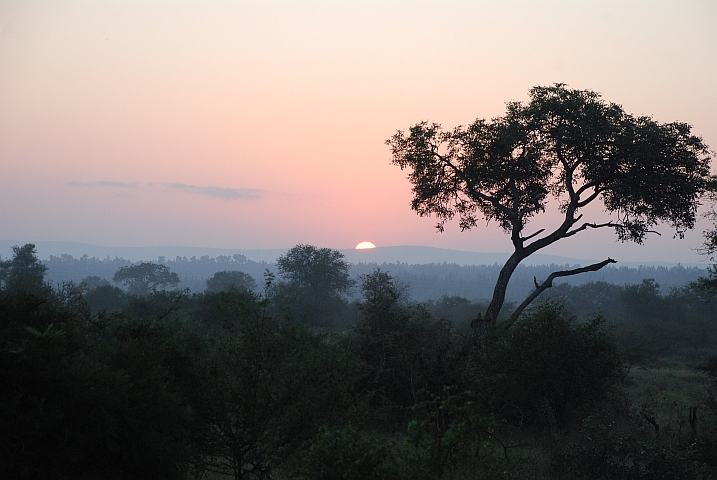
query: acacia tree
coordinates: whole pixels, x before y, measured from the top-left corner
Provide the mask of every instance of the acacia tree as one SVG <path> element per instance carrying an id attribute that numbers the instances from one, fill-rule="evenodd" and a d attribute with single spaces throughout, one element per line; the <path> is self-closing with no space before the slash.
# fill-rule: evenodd
<path id="1" fill-rule="evenodd" d="M 210 292 L 219 292 L 234 289 L 232 290 L 252 291 L 257 288 L 256 280 L 250 275 L 244 272 L 227 270 L 229 271 L 218 271 L 211 278 L 206 281 L 206 290 Z"/>
<path id="2" fill-rule="evenodd" d="M 347 306 L 346 295 L 354 284 L 350 277 L 349 265 L 339 251 L 326 248 L 320 248 L 310 245 L 301 244 L 294 247 L 278 258 L 277 267 L 283 281 L 274 286 L 274 304 L 296 319 L 300 319 L 313 326 L 329 327 L 334 328 L 341 315 L 341 311 Z"/>
<path id="3" fill-rule="evenodd" d="M 437 229 L 442 232 L 446 221 L 458 216 L 461 230 L 470 230 L 481 220 L 497 222 L 510 237 L 514 250 L 500 272 L 485 318 L 488 325 L 494 325 L 503 305 L 508 282 L 517 265 L 529 255 L 558 241 L 592 229 L 613 228 L 620 240 L 641 243 L 654 226 L 664 222 L 674 229 L 676 236 L 683 237 L 685 231 L 694 227 L 700 198 L 714 188 L 709 165 L 709 148 L 700 137 L 691 134 L 691 125 L 678 122 L 662 124 L 649 117 L 628 115 L 618 104 L 605 102 L 595 91 L 567 89 L 563 84 L 530 89 L 530 102 L 509 102 L 505 115 L 489 121 L 480 119 L 468 126 L 444 132 L 439 124 L 422 122 L 411 127 L 407 135 L 400 130 L 386 142 L 392 150 L 394 164 L 409 171 L 408 177 L 413 187 L 412 209 L 422 216 L 435 215 L 438 220 Z M 608 259 L 583 268 L 552 273 L 518 308 L 511 318 L 515 319 L 530 302 L 552 284 L 553 278 L 596 270 L 616 261 Z M 550 199 L 563 217 L 553 230 L 541 229 L 527 234 L 526 226 L 533 217 L 546 211 Z M 583 220 L 582 210 L 600 200 L 611 219 L 601 222 Z"/>
<path id="4" fill-rule="evenodd" d="M 304 286 L 315 291 L 329 290 L 344 294 L 353 286 L 353 282 L 350 278 L 349 271 L 349 265 L 339 251 L 326 248 L 320 248 L 310 245 L 299 244 L 280 256 L 277 262 L 280 275 L 284 278 L 296 284 Z"/>
<path id="5" fill-rule="evenodd" d="M 141 262 L 133 265 L 124 266 L 117 270 L 113 277 L 113 281 L 123 284 L 127 287 L 129 293 L 140 296 L 146 295 L 159 289 L 174 288 L 180 283 L 180 279 L 177 273 L 171 271 L 166 265 L 156 264 L 148 262 Z"/>

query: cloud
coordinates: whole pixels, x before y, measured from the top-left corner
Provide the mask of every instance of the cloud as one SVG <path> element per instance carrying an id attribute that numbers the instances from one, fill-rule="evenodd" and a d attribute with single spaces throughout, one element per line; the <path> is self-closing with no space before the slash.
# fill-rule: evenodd
<path id="1" fill-rule="evenodd" d="M 224 188 L 212 186 L 203 187 L 194 185 L 180 184 L 164 184 L 171 189 L 206 196 L 230 200 L 245 199 L 261 199 L 260 190 L 243 188 Z"/>
<path id="2" fill-rule="evenodd" d="M 174 183 L 164 183 L 163 186 L 173 191 L 195 194 L 228 200 L 261 199 L 261 191 L 256 189 L 240 188 L 224 188 L 213 186 L 202 186 Z M 130 183 L 110 181 L 82 182 L 74 181 L 67 184 L 72 187 L 90 188 L 94 187 L 116 189 L 139 189 L 152 190 L 160 185 L 149 183 Z"/>
<path id="3" fill-rule="evenodd" d="M 134 189 L 138 188 L 138 184 L 130 184 L 122 182 L 103 181 L 93 182 L 79 182 L 75 181 L 73 182 L 69 182 L 68 185 L 74 187 L 100 187 L 121 188 L 125 188 Z"/>

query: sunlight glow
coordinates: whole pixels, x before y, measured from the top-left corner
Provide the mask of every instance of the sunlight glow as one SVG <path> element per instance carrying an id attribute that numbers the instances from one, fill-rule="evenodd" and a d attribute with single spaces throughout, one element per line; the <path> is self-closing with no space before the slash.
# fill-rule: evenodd
<path id="1" fill-rule="evenodd" d="M 354 248 L 358 250 L 363 249 L 373 249 L 377 247 L 371 242 L 366 241 L 362 242 L 361 242 Z"/>

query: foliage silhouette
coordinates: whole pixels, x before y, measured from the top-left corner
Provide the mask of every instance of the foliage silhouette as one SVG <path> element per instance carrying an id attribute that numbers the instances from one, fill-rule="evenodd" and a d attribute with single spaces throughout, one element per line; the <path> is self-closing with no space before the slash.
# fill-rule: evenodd
<path id="1" fill-rule="evenodd" d="M 45 296 L 51 293 L 51 289 L 45 281 L 44 277 L 48 268 L 38 260 L 34 243 L 21 246 L 13 246 L 13 259 L 5 261 L 0 260 L 0 287 L 7 292 L 23 292 L 38 296 Z"/>
<path id="2" fill-rule="evenodd" d="M 141 262 L 133 265 L 121 267 L 113 276 L 113 280 L 118 283 L 124 284 L 127 288 L 129 293 L 133 295 L 143 296 L 161 289 L 172 288 L 176 287 L 180 281 L 179 276 L 175 273 L 171 272 L 167 266 L 148 262 Z"/>
<path id="3" fill-rule="evenodd" d="M 622 362 L 612 333 L 600 317 L 583 324 L 575 324 L 575 317 L 567 312 L 561 304 L 545 303 L 530 310 L 509 330 L 496 329 L 488 332 L 481 351 L 476 354 L 482 397 L 489 410 L 519 425 L 564 426 L 572 413 L 583 412 L 604 398 L 622 376 Z"/>
<path id="4" fill-rule="evenodd" d="M 596 92 L 567 89 L 563 83 L 548 87 L 533 87 L 529 103 L 509 102 L 506 114 L 491 121 L 479 120 L 468 126 L 444 132 L 438 124 L 420 123 L 411 127 L 408 135 L 400 130 L 386 142 L 392 150 L 394 164 L 409 171 L 408 177 L 413 187 L 412 207 L 420 216 L 435 215 L 438 220 L 437 229 L 442 232 L 446 221 L 458 216 L 461 229 L 472 229 L 481 219 L 497 222 L 510 236 L 514 251 L 501 270 L 484 319 L 491 324 L 495 323 L 503 305 L 508 282 L 519 263 L 528 256 L 558 241 L 590 229 L 613 228 L 620 240 L 641 243 L 654 226 L 662 222 L 669 224 L 677 236 L 694 227 L 700 198 L 714 187 L 711 180 L 708 148 L 687 124 L 677 122 L 661 124 L 648 117 L 636 117 L 626 113 L 619 105 L 604 102 Z M 562 215 L 563 221 L 552 231 L 525 232 L 528 221 L 545 211 L 551 196 Z M 613 217 L 606 221 L 582 221 L 584 207 L 600 199 L 604 207 Z M 614 260 L 608 259 L 591 267 L 596 270 Z M 536 281 L 536 290 L 549 288 L 549 281 L 540 284 Z M 575 270 L 563 272 L 566 276 L 581 272 Z"/>
<path id="5" fill-rule="evenodd" d="M 253 277 L 246 273 L 237 271 L 221 271 L 214 274 L 212 278 L 208 279 L 206 283 L 206 290 L 210 292 L 219 292 L 229 289 L 253 291 L 257 286 L 256 281 Z"/>
<path id="6" fill-rule="evenodd" d="M 293 319 L 301 321 L 309 325 L 330 328 L 335 327 L 341 311 L 347 308 L 346 296 L 354 283 L 349 274 L 350 265 L 344 259 L 340 252 L 326 248 L 319 248 L 309 245 L 296 245 L 277 260 L 278 271 L 283 281 L 272 285 L 273 300 L 279 310 Z"/>

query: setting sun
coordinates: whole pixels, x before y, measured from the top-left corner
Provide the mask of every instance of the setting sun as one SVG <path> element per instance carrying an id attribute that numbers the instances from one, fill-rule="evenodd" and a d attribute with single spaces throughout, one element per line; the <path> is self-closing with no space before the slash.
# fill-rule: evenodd
<path id="1" fill-rule="evenodd" d="M 365 241 L 364 242 L 360 242 L 355 248 L 356 249 L 373 249 L 377 247 L 371 242 Z"/>

